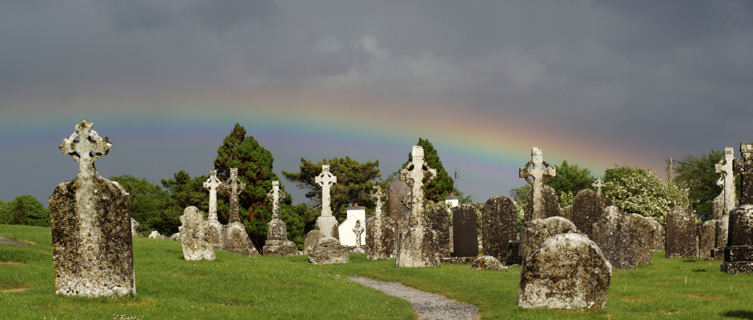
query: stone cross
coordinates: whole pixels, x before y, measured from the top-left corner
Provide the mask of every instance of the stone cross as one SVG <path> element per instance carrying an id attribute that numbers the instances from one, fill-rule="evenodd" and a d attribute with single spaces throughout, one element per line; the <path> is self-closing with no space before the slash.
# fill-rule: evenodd
<path id="1" fill-rule="evenodd" d="M 230 192 L 230 203 L 229 201 L 230 212 L 229 223 L 233 223 L 237 222 L 240 223 L 239 208 L 239 193 L 246 189 L 246 184 L 238 178 L 238 168 L 230 168 L 230 178 L 223 183 L 223 188 Z"/>
<path id="2" fill-rule="evenodd" d="M 332 216 L 332 212 L 330 204 L 330 189 L 333 184 L 337 183 L 337 177 L 329 172 L 329 165 L 322 165 L 322 172 L 315 178 L 315 182 L 322 188 L 322 203 L 321 216 L 325 217 L 328 216 Z"/>
<path id="3" fill-rule="evenodd" d="M 370 194 L 371 197 L 375 199 L 375 217 L 381 217 L 382 213 L 382 208 L 383 204 L 382 202 L 382 198 L 384 195 L 382 191 L 380 186 L 374 186 L 372 191 Z"/>
<path id="4" fill-rule="evenodd" d="M 209 206 L 208 221 L 218 221 L 217 214 L 217 189 L 222 186 L 222 181 L 218 178 L 216 174 L 216 170 L 211 170 L 209 178 L 203 183 L 203 187 L 209 190 Z"/>
<path id="5" fill-rule="evenodd" d="M 740 148 L 741 158 L 735 159 L 733 166 L 735 172 L 741 176 L 742 184 L 740 204 L 753 204 L 753 141 L 748 143 L 741 143 Z"/>
<path id="6" fill-rule="evenodd" d="M 723 198 L 722 215 L 726 216 L 735 206 L 736 191 L 734 171 L 734 149 L 730 146 L 726 146 L 724 152 L 724 156 L 715 166 L 715 172 L 721 175 L 717 181 L 718 186 L 722 187 L 722 200 Z"/>
<path id="7" fill-rule="evenodd" d="M 272 219 L 275 220 L 275 219 L 280 220 L 280 201 L 286 197 L 286 195 L 284 192 L 280 193 L 279 181 L 272 181 L 272 189 L 267 195 L 267 197 L 272 199 L 273 207 L 273 215 Z"/>
<path id="8" fill-rule="evenodd" d="M 600 195 L 602 194 L 602 187 L 606 186 L 605 185 L 601 179 L 602 178 L 597 178 L 597 180 L 591 185 L 597 189 L 597 194 Z"/>
<path id="9" fill-rule="evenodd" d="M 68 138 L 64 138 L 59 148 L 63 153 L 72 156 L 75 161 L 79 162 L 79 176 L 83 178 L 94 176 L 96 171 L 93 163 L 102 156 L 107 154 L 112 145 L 109 141 L 109 137 L 101 138 L 97 132 L 91 129 L 93 124 L 84 119 L 83 121 L 75 126 L 75 131 Z"/>
<path id="10" fill-rule="evenodd" d="M 547 162 L 543 160 L 543 155 L 541 149 L 538 147 L 532 147 L 531 156 L 532 158 L 524 167 L 519 169 L 519 177 L 524 179 L 532 186 L 533 198 L 533 217 L 541 217 L 542 205 L 542 197 L 541 193 L 543 189 L 544 183 L 552 177 L 556 176 L 556 171 L 554 167 L 550 166 Z"/>
<path id="11" fill-rule="evenodd" d="M 435 178 L 436 174 L 436 169 L 430 168 L 424 161 L 424 149 L 420 146 L 412 146 L 412 161 L 406 165 L 406 167 L 400 170 L 400 179 L 406 182 L 411 188 L 411 214 L 416 217 L 423 214 L 423 203 L 425 196 L 424 197 L 423 182 L 424 178 L 431 180 Z"/>
<path id="12" fill-rule="evenodd" d="M 364 230 L 364 229 L 361 225 L 360 220 L 356 220 L 356 222 L 354 228 L 351 230 L 355 233 L 356 237 L 356 245 L 359 249 L 361 246 L 361 236 Z"/>

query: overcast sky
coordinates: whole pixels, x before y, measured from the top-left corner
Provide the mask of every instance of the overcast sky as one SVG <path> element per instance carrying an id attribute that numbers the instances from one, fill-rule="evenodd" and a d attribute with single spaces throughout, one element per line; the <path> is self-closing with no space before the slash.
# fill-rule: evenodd
<path id="1" fill-rule="evenodd" d="M 554 130 L 566 130 L 610 144 L 629 145 L 656 156 L 656 168 L 667 155 L 699 154 L 753 139 L 753 1 L 346 1 L 148 0 L 64 0 L 58 1 L 0 1 L 0 105 L 3 125 L 77 105 L 76 114 L 103 114 L 116 108 L 132 108 L 134 112 L 169 111 L 178 107 L 165 103 L 150 104 L 140 101 L 93 105 L 87 101 L 128 96 L 157 97 L 163 102 L 183 92 L 295 93 L 304 96 L 327 95 L 355 97 L 366 100 L 386 97 L 417 102 L 414 108 L 436 113 L 431 104 L 450 106 L 461 114 L 495 117 L 503 112 L 506 118 Z M 35 170 L 20 157 L 6 155 L 13 147 L 10 133 L 0 139 L 3 167 L 1 180 L 20 179 L 17 170 Z M 40 178 L 23 189 L 0 187 L 0 199 L 8 201 L 21 191 L 39 196 L 49 194 L 56 183 Z M 494 192 L 469 186 L 474 181 L 466 181 L 475 200 L 484 200 Z M 73 123 L 51 138 L 55 142 L 70 133 Z M 402 160 L 410 148 L 406 145 L 398 156 Z M 282 162 L 295 165 L 296 156 Z M 106 128 L 96 127 L 106 136 Z"/>

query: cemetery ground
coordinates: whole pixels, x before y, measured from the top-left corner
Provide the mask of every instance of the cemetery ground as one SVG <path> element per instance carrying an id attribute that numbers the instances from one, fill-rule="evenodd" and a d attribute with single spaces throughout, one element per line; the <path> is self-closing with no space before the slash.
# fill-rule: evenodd
<path id="1" fill-rule="evenodd" d="M 397 281 L 409 287 L 440 294 L 452 299 L 480 306 L 481 319 L 753 319 L 753 274 L 730 275 L 719 271 L 720 262 L 697 259 L 665 259 L 663 252 L 654 253 L 652 265 L 642 265 L 633 270 L 614 270 L 606 307 L 599 311 L 582 311 L 523 309 L 516 305 L 520 267 L 513 266 L 507 271 L 472 271 L 468 265 L 445 264 L 438 268 L 395 268 L 393 260 L 367 261 L 363 254 L 351 256 L 351 263 L 336 265 L 310 265 L 305 256 L 281 257 L 250 257 L 218 250 L 216 261 L 187 261 L 183 259 L 179 242 L 134 237 L 134 251 L 137 295 L 131 297 L 115 298 L 93 298 L 55 296 L 50 228 L 10 225 L 0 225 L 0 235 L 29 245 L 0 244 L 0 318 L 5 319 L 335 319 L 411 319 L 416 316 L 408 302 L 360 285 L 347 279 L 352 274 L 382 281 Z"/>

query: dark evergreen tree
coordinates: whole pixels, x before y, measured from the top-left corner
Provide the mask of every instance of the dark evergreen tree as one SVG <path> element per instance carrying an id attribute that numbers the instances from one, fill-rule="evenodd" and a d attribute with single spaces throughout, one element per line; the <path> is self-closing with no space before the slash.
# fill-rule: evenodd
<path id="1" fill-rule="evenodd" d="M 177 232 L 180 225 L 179 217 L 183 214 L 184 209 L 189 206 L 197 206 L 202 212 L 207 212 L 208 208 L 208 193 L 203 187 L 203 183 L 209 176 L 203 175 L 191 178 L 189 174 L 182 169 L 174 174 L 172 179 L 161 179 L 162 186 L 167 189 L 169 196 L 165 204 L 165 209 L 160 212 L 159 216 L 152 218 L 146 222 L 154 229 L 167 236 Z"/>
<path id="2" fill-rule="evenodd" d="M 720 177 L 715 171 L 715 164 L 719 162 L 723 157 L 724 153 L 718 150 L 712 150 L 708 153 L 697 157 L 688 154 L 679 161 L 674 161 L 675 165 L 673 169 L 675 175 L 672 181 L 679 186 L 689 190 L 688 197 L 693 208 L 698 216 L 703 220 L 709 220 L 712 216 L 712 200 L 721 193 L 721 187 L 715 183 Z"/>
<path id="3" fill-rule="evenodd" d="M 113 176 L 110 179 L 121 184 L 129 194 L 130 200 L 130 209 L 131 217 L 139 222 L 138 231 L 144 233 L 155 229 L 150 223 L 159 219 L 163 211 L 166 209 L 170 193 L 160 185 L 153 184 L 145 179 L 136 177 L 129 175 Z"/>
<path id="4" fill-rule="evenodd" d="M 424 151 L 424 160 L 431 168 L 436 169 L 437 173 L 436 177 L 427 184 L 427 179 L 424 180 L 424 190 L 426 199 L 436 202 L 443 202 L 445 197 L 446 197 L 453 193 L 460 197 L 462 197 L 456 188 L 455 188 L 453 179 L 449 176 L 441 162 L 436 150 L 428 139 L 419 138 L 417 145 L 423 147 Z M 412 159 L 412 155 L 409 151 L 408 161 L 403 164 L 403 169 Z"/>
<path id="5" fill-rule="evenodd" d="M 31 195 L 22 195 L 17 197 L 13 200 L 0 206 L 0 223 L 25 225 L 44 226 L 50 226 L 50 216 L 49 209 L 44 207 L 44 205 Z"/>

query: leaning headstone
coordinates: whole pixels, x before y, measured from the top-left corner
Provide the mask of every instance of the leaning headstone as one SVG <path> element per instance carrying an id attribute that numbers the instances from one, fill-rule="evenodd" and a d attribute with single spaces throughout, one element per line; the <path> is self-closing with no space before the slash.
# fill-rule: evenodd
<path id="1" fill-rule="evenodd" d="M 523 179 L 532 186 L 530 191 L 526 199 L 525 216 L 525 221 L 529 221 L 533 219 L 540 219 L 560 215 L 560 209 L 556 191 L 545 184 L 550 178 L 556 176 L 556 169 L 543 160 L 543 155 L 540 148 L 532 146 L 531 159 L 524 167 L 519 169 L 519 177 Z"/>
<path id="2" fill-rule="evenodd" d="M 666 217 L 665 254 L 666 258 L 675 258 L 698 257 L 698 247 L 697 230 L 692 211 L 688 208 L 674 207 Z"/>
<path id="3" fill-rule="evenodd" d="M 730 211 L 729 218 L 729 228 L 728 245 L 725 250 L 725 256 L 724 261 L 721 266 L 721 271 L 733 274 L 738 273 L 753 273 L 753 205 L 749 204 L 743 204 Z"/>
<path id="4" fill-rule="evenodd" d="M 203 183 L 203 187 L 209 191 L 209 200 L 208 207 L 209 205 L 208 220 L 208 227 L 207 231 L 210 242 L 214 248 L 221 249 L 223 246 L 223 241 L 224 226 L 218 221 L 217 210 L 217 190 L 223 186 L 223 182 L 217 177 L 216 170 L 210 170 L 210 174 L 207 180 Z"/>
<path id="5" fill-rule="evenodd" d="M 75 126 L 75 132 L 63 140 L 60 150 L 65 154 L 73 157 L 79 164 L 79 171 L 76 180 L 60 183 L 49 198 L 56 295 L 85 296 L 90 297 L 135 294 L 131 224 L 129 209 L 129 196 L 120 184 L 103 178 L 96 170 L 94 164 L 101 156 L 107 154 L 111 146 L 108 138 L 101 138 L 97 132 L 92 129 L 92 123 L 85 120 Z"/>
<path id="6" fill-rule="evenodd" d="M 322 194 L 321 198 L 322 200 L 321 213 L 316 222 L 316 229 L 320 230 L 325 236 L 330 237 L 339 238 L 338 227 L 338 221 L 333 215 L 330 203 L 330 189 L 337 181 L 337 177 L 329 171 L 329 165 L 322 165 L 322 171 L 319 175 L 315 177 L 315 183 L 319 185 L 322 189 Z"/>
<path id="7" fill-rule="evenodd" d="M 243 224 L 240 222 L 239 207 L 239 202 L 238 197 L 241 191 L 245 189 L 246 184 L 238 178 L 238 168 L 230 168 L 230 177 L 227 181 L 223 183 L 223 188 L 227 190 L 230 196 L 229 205 L 230 214 L 228 223 L 224 229 L 225 233 L 224 237 L 223 246 L 224 250 L 238 253 L 249 256 L 255 256 L 259 254 L 250 239 Z"/>
<path id="8" fill-rule="evenodd" d="M 591 189 L 582 190 L 575 196 L 572 207 L 572 221 L 581 232 L 592 238 L 592 227 L 595 222 L 599 221 L 603 213 L 605 208 L 612 204 L 610 202 L 601 192 L 601 188 L 603 184 L 599 178 L 594 184 L 598 191 L 589 190 Z"/>
<path id="9" fill-rule="evenodd" d="M 647 218 L 637 214 L 623 214 L 616 206 L 610 206 L 604 209 L 604 213 L 600 219 L 592 225 L 593 234 L 591 238 L 601 250 L 604 256 L 614 268 L 629 269 L 635 268 L 641 264 L 650 264 L 652 257 L 655 227 Z"/>
<path id="10" fill-rule="evenodd" d="M 395 243 L 395 221 L 389 216 L 382 213 L 382 200 L 383 194 L 379 186 L 374 186 L 371 196 L 375 199 L 376 208 L 373 217 L 366 221 L 366 257 L 368 260 L 379 259 L 388 259 L 394 257 Z"/>
<path id="11" fill-rule="evenodd" d="M 268 224 L 267 238 L 264 246 L 262 250 L 263 255 L 268 256 L 274 255 L 279 256 L 286 256 L 298 254 L 298 248 L 295 243 L 287 239 L 286 224 L 281 218 L 280 211 L 280 200 L 286 197 L 286 194 L 279 189 L 279 181 L 272 181 L 272 190 L 268 193 L 268 197 L 272 199 L 273 209 L 273 215 L 271 220 Z"/>
<path id="12" fill-rule="evenodd" d="M 182 246 L 183 255 L 185 260 L 208 260 L 210 261 L 215 259 L 215 254 L 211 243 L 207 233 L 208 227 L 208 223 L 204 219 L 202 214 L 196 206 L 189 206 L 184 210 L 184 214 L 180 217 L 181 225 L 179 228 L 181 236 L 180 238 Z"/>
<path id="13" fill-rule="evenodd" d="M 427 243 L 436 241 L 431 235 L 437 234 L 428 227 L 424 207 L 425 200 L 423 186 L 424 180 L 429 181 L 433 179 L 436 175 L 436 170 L 428 166 L 424 159 L 424 149 L 420 146 L 413 146 L 412 151 L 412 161 L 406 165 L 406 167 L 400 171 L 400 179 L 406 182 L 411 188 L 411 212 L 409 216 L 407 226 L 398 230 L 398 235 L 396 259 L 396 267 L 417 267 L 440 266 L 440 261 L 434 252 L 426 252 Z"/>
<path id="14" fill-rule="evenodd" d="M 577 229 L 573 223 L 562 217 L 557 216 L 544 219 L 535 219 L 527 222 L 526 221 L 520 250 L 524 265 L 526 263 L 526 259 L 536 252 L 537 252 L 545 240 L 553 235 L 564 233 L 578 233 Z"/>
<path id="15" fill-rule="evenodd" d="M 475 259 L 471 264 L 471 269 L 480 270 L 491 270 L 500 271 L 507 270 L 507 267 L 502 265 L 502 264 L 499 260 L 492 256 L 484 255 L 486 256 L 481 256 Z"/>
<path id="16" fill-rule="evenodd" d="M 602 309 L 606 303 L 612 272 L 612 266 L 603 256 L 598 246 L 584 235 L 579 233 L 565 233 L 554 235 L 545 239 L 540 248 L 533 252 L 521 268 L 521 273 L 518 298 L 518 306 L 525 308 L 581 309 Z"/>
<path id="17" fill-rule="evenodd" d="M 308 255 L 308 259 L 311 264 L 330 264 L 349 263 L 349 257 L 347 249 L 341 245 L 339 240 L 334 237 L 326 237 L 321 238 Z"/>
<path id="18" fill-rule="evenodd" d="M 496 196 L 489 199 L 483 206 L 482 219 L 482 240 L 483 254 L 493 256 L 501 261 L 506 261 L 508 241 L 517 239 L 517 217 L 514 204 L 510 199 L 504 196 Z"/>
<path id="19" fill-rule="evenodd" d="M 663 226 L 652 217 L 646 217 L 649 223 L 654 227 L 652 235 L 651 247 L 652 251 L 660 251 L 664 250 L 664 246 L 665 242 L 664 237 L 664 230 Z"/>
<path id="20" fill-rule="evenodd" d="M 462 204 L 452 209 L 453 215 L 453 233 L 454 237 L 453 241 L 454 251 L 454 256 L 459 257 L 474 257 L 478 255 L 477 224 L 476 208 L 472 205 L 466 204 Z"/>
<path id="21" fill-rule="evenodd" d="M 710 258 L 712 251 L 715 247 L 715 240 L 716 226 L 717 224 L 715 220 L 708 220 L 698 227 L 698 232 L 699 258 Z"/>
<path id="22" fill-rule="evenodd" d="M 133 237 L 144 237 L 137 231 L 137 227 L 139 226 L 139 224 L 135 219 L 131 218 L 131 233 Z"/>

